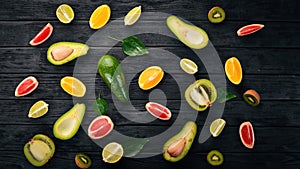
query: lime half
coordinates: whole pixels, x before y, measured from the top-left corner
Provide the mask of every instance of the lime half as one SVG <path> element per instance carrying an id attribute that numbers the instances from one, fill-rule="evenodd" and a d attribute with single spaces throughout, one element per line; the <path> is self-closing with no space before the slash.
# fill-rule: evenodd
<path id="1" fill-rule="evenodd" d="M 226 122 L 225 120 L 221 119 L 217 119 L 213 121 L 210 126 L 210 131 L 213 137 L 215 137 L 219 136 L 223 129 L 224 129 Z"/>
<path id="2" fill-rule="evenodd" d="M 74 12 L 71 6 L 70 6 L 66 4 L 63 4 L 59 6 L 56 11 L 56 15 L 60 22 L 64 23 L 65 24 L 70 23 L 74 18 Z"/>
<path id="3" fill-rule="evenodd" d="M 112 142 L 105 146 L 102 152 L 103 161 L 109 163 L 115 163 L 119 161 L 122 157 L 124 152 L 122 145 L 118 143 L 114 142 Z"/>
<path id="4" fill-rule="evenodd" d="M 44 115 L 48 112 L 48 106 L 50 105 L 45 102 L 41 100 L 42 101 L 39 101 L 32 105 L 32 106 L 29 111 L 28 116 L 30 118 L 38 118 Z"/>

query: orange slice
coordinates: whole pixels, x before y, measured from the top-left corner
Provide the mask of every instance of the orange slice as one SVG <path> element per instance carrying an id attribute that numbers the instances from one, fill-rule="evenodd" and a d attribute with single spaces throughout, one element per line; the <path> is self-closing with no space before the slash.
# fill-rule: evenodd
<path id="1" fill-rule="evenodd" d="M 63 90 L 69 94 L 73 96 L 79 97 L 83 97 L 85 95 L 86 89 L 85 85 L 78 79 L 74 77 L 69 76 L 65 76 L 67 77 L 62 78 L 60 82 L 60 84 Z"/>
<path id="2" fill-rule="evenodd" d="M 225 71 L 226 75 L 231 82 L 236 85 L 240 84 L 242 79 L 242 69 L 241 65 L 239 61 L 236 57 L 231 57 L 233 58 L 230 58 L 226 61 L 225 66 Z"/>
<path id="3" fill-rule="evenodd" d="M 110 19 L 111 11 L 110 7 L 108 5 L 104 4 L 105 5 L 102 5 L 95 9 L 90 18 L 89 22 L 90 28 L 95 29 L 99 29 L 103 27 L 109 20 Z"/>
<path id="4" fill-rule="evenodd" d="M 156 86 L 162 79 L 164 75 L 164 72 L 161 67 L 157 66 L 151 66 L 144 70 L 139 77 L 138 82 L 140 88 L 144 90 L 148 90 Z"/>

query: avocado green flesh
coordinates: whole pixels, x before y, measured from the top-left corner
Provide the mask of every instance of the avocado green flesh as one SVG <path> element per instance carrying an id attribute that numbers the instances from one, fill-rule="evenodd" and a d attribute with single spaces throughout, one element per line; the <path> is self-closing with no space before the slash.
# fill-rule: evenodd
<path id="1" fill-rule="evenodd" d="M 181 20 L 175 16 L 169 16 L 167 19 L 167 24 L 169 28 L 176 36 L 179 40 L 187 46 L 194 49 L 201 49 L 207 46 L 209 40 L 208 37 L 207 33 L 202 29 L 196 26 L 185 23 Z"/>
<path id="2" fill-rule="evenodd" d="M 163 155 L 166 160 L 172 162 L 176 162 L 184 158 L 187 154 L 192 144 L 196 134 L 197 130 L 197 126 L 195 123 L 195 122 L 190 121 L 186 123 L 180 132 L 171 138 L 164 144 L 163 151 Z M 185 140 L 185 143 L 181 153 L 177 156 L 175 157 L 170 154 L 169 155 L 168 149 L 172 144 L 182 138 L 186 139 Z"/>
<path id="3" fill-rule="evenodd" d="M 63 140 L 67 140 L 73 137 L 77 132 L 79 128 L 85 113 L 85 108 L 86 110 L 85 104 L 83 104 L 77 103 L 76 105 L 60 117 L 57 119 L 54 125 L 53 129 L 53 133 L 56 138 Z"/>
<path id="4" fill-rule="evenodd" d="M 98 63 L 98 71 L 101 77 L 114 94 L 121 102 L 125 102 L 128 101 L 129 98 L 128 89 L 126 85 L 125 77 L 121 66 L 116 58 L 110 55 L 105 55 L 101 57 Z"/>
<path id="5" fill-rule="evenodd" d="M 55 65 L 61 65 L 73 60 L 81 56 L 86 55 L 89 49 L 89 47 L 85 44 L 80 43 L 76 42 L 59 42 L 52 44 L 48 49 L 47 54 L 47 58 L 49 62 Z M 73 49 L 71 54 L 63 59 L 61 60 L 55 60 L 55 59 L 52 54 L 53 49 L 60 46 L 65 48 L 69 48 Z"/>

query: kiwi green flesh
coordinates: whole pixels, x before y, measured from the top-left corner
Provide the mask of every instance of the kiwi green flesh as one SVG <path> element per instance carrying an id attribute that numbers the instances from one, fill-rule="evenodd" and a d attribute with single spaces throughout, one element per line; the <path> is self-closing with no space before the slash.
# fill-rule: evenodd
<path id="1" fill-rule="evenodd" d="M 217 166 L 222 164 L 224 160 L 223 157 L 223 156 L 220 152 L 216 150 L 213 150 L 208 154 L 207 159 L 208 163 L 209 163 L 214 166 Z"/>
<path id="2" fill-rule="evenodd" d="M 222 8 L 218 7 L 215 7 L 213 8 L 209 11 L 208 18 L 210 22 L 214 23 L 218 23 L 222 22 L 225 18 L 225 12 Z"/>
<path id="3" fill-rule="evenodd" d="M 244 96 L 243 96 L 245 101 L 250 105 L 254 106 L 258 105 L 258 101 L 255 96 L 254 96 L 250 94 L 244 94 Z"/>
<path id="4" fill-rule="evenodd" d="M 80 166 L 79 167 L 83 168 L 87 168 L 91 166 L 92 163 L 90 158 L 86 155 L 81 153 L 79 153 L 77 154 L 75 160 L 76 158 L 76 164 Z"/>

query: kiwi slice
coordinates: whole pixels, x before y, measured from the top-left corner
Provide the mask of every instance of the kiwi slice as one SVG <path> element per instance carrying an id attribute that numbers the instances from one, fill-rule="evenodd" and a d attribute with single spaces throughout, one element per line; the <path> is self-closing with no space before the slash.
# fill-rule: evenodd
<path id="1" fill-rule="evenodd" d="M 207 159 L 208 163 L 212 165 L 213 166 L 218 166 L 222 164 L 224 160 L 224 158 L 222 154 L 221 152 L 220 154 L 220 152 L 216 150 L 213 150 L 209 152 L 207 156 Z"/>
<path id="2" fill-rule="evenodd" d="M 211 23 L 220 23 L 224 20 L 226 15 L 224 10 L 220 7 L 216 6 L 217 7 L 213 7 L 208 13 L 208 18 Z"/>
<path id="3" fill-rule="evenodd" d="M 90 167 L 92 163 L 91 159 L 90 158 L 90 157 L 85 154 L 81 153 L 77 153 L 79 154 L 76 154 L 75 158 L 75 162 L 78 167 L 82 169 L 86 169 Z"/>
<path id="4" fill-rule="evenodd" d="M 250 105 L 253 106 L 257 106 L 260 102 L 260 96 L 255 90 L 249 89 L 251 90 L 247 90 L 243 95 L 244 100 Z"/>

